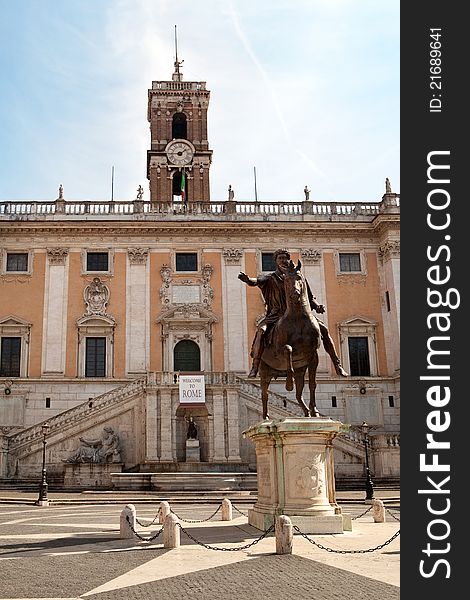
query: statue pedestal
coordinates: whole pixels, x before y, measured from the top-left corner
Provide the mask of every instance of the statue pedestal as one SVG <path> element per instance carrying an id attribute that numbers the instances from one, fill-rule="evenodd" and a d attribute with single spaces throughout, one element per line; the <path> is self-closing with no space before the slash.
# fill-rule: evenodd
<path id="1" fill-rule="evenodd" d="M 332 441 L 343 429 L 343 424 L 328 418 L 287 418 L 279 421 L 268 420 L 258 423 L 243 432 L 244 437 L 251 439 L 256 446 L 257 468 L 258 498 L 254 508 L 248 511 L 248 520 L 250 525 L 265 531 L 273 524 L 277 516 L 285 515 L 305 533 L 320 534 L 344 533 L 343 520 L 340 509 L 336 503 Z"/>
<path id="2" fill-rule="evenodd" d="M 123 463 L 65 463 L 64 483 L 64 487 L 74 488 L 72 487 L 81 488 L 86 487 L 95 488 L 112 487 L 112 482 L 111 473 L 122 473 Z"/>
<path id="3" fill-rule="evenodd" d="M 186 462 L 200 462 L 200 444 L 199 440 L 195 439 L 186 439 Z"/>

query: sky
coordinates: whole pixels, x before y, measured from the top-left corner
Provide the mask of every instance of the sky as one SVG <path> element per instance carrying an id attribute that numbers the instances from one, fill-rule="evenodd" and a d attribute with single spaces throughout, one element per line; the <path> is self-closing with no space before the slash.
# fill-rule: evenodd
<path id="1" fill-rule="evenodd" d="M 304 185 L 308 185 L 311 201 L 379 202 L 385 190 L 385 177 L 389 178 L 394 192 L 400 193 L 399 150 L 399 0 L 187 0 L 21 0 L 0 0 L 0 200 L 54 200 L 62 183 L 66 200 L 110 200 L 114 170 L 114 200 L 134 200 L 139 184 L 144 187 L 144 199 L 150 199 L 145 160 L 150 143 L 147 103 L 152 81 L 171 80 L 175 58 L 174 29 L 177 25 L 178 53 L 184 81 L 205 81 L 211 93 L 208 120 L 209 147 L 214 151 L 211 169 L 211 201 L 226 200 L 230 184 L 238 201 L 252 201 L 256 194 L 259 202 L 302 201 Z"/>

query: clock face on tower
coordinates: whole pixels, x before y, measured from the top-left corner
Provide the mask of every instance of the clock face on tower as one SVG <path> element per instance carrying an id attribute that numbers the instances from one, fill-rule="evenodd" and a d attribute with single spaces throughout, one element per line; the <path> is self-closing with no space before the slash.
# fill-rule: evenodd
<path id="1" fill-rule="evenodd" d="M 173 140 L 167 145 L 166 150 L 166 154 L 168 159 L 171 164 L 179 166 L 184 166 L 188 165 L 192 162 L 194 154 L 193 149 L 191 144 L 185 140 Z"/>

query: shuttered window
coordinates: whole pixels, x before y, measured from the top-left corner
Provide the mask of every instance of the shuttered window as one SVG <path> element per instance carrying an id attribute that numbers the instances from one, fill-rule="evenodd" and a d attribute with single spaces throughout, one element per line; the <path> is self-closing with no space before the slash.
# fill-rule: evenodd
<path id="1" fill-rule="evenodd" d="M 102 337 L 87 337 L 86 342 L 85 377 L 106 377 L 106 338 Z"/>
<path id="2" fill-rule="evenodd" d="M 349 337 L 348 340 L 349 351 L 350 371 L 350 376 L 370 376 L 370 366 L 368 344 L 368 337 Z"/>
<path id="3" fill-rule="evenodd" d="M 2 337 L 0 350 L 1 354 L 0 359 L 0 377 L 20 377 L 21 342 L 21 337 Z"/>

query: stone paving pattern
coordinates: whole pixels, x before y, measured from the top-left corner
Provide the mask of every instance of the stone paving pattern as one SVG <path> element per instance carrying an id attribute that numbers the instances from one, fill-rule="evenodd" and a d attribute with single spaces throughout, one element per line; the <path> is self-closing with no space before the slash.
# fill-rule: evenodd
<path id="1" fill-rule="evenodd" d="M 219 598 L 223 600 L 261 599 L 330 600 L 399 600 L 399 536 L 383 547 L 372 552 L 356 553 L 351 551 L 375 548 L 391 538 L 399 529 L 399 499 L 388 499 L 387 523 L 374 523 L 369 508 L 359 501 L 339 503 L 353 518 L 353 531 L 338 535 L 311 536 L 314 541 L 339 552 L 326 552 L 296 534 L 292 555 L 275 555 L 275 537 L 269 536 L 245 550 L 209 550 L 192 541 L 182 531 L 180 549 L 163 549 L 163 534 L 152 542 L 119 538 L 119 516 L 125 504 L 120 502 L 98 505 L 80 504 L 70 505 L 57 503 L 45 508 L 15 503 L 11 496 L 0 503 L 0 599 L 63 599 L 89 598 L 93 600 L 161 599 L 170 600 Z M 202 523 L 181 522 L 182 527 L 199 541 L 221 548 L 237 548 L 258 539 L 262 533 L 248 525 L 246 517 L 234 511 L 232 522 L 220 521 L 220 514 Z M 204 519 L 213 514 L 217 504 L 196 504 L 192 502 L 175 505 L 173 510 L 184 519 Z M 137 518 L 145 524 L 153 520 L 159 504 L 136 504 Z M 155 522 L 151 527 L 137 526 L 137 532 L 144 537 L 153 536 L 162 526 Z M 252 505 L 232 503 L 244 512 Z"/>

